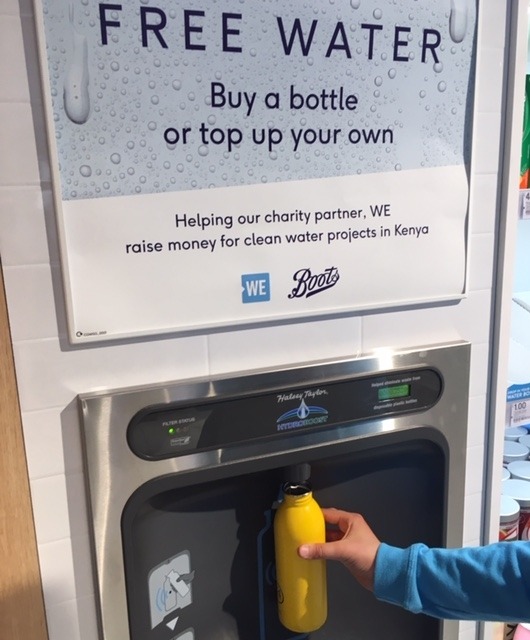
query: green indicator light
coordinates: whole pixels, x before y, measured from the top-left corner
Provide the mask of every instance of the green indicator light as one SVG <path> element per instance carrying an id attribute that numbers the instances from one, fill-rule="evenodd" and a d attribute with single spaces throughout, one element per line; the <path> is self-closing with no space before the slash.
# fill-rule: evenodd
<path id="1" fill-rule="evenodd" d="M 171 427 L 168 429 L 168 433 L 171 435 L 175 433 L 175 428 Z"/>
<path id="2" fill-rule="evenodd" d="M 407 384 L 402 384 L 404 385 L 400 385 L 385 387 L 378 390 L 378 400 L 381 401 L 389 400 L 399 398 L 408 397 L 410 394 L 411 386 Z"/>

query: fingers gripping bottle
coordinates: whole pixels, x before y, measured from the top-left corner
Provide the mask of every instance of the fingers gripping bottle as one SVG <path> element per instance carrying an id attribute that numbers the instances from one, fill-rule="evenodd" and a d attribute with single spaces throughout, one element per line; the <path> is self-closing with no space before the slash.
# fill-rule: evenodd
<path id="1" fill-rule="evenodd" d="M 325 560 L 308 560 L 299 557 L 297 550 L 302 543 L 325 542 L 325 521 L 319 506 L 313 497 L 309 481 L 290 481 L 283 484 L 283 500 L 277 510 L 274 521 L 274 530 L 278 609 L 280 621 L 285 627 L 294 632 L 307 633 L 320 628 L 325 622 L 327 615 L 327 589 Z"/>

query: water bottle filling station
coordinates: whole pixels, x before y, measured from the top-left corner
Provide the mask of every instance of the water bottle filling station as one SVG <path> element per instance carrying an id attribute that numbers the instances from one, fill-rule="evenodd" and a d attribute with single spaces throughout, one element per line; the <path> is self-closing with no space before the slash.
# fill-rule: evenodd
<path id="1" fill-rule="evenodd" d="M 299 478 L 287 477 L 293 468 L 309 468 L 311 490 L 319 505 L 361 512 L 380 539 L 400 547 L 419 541 L 435 546 L 462 545 L 465 460 L 468 402 L 469 344 L 456 343 L 403 351 L 387 351 L 379 355 L 306 364 L 272 371 L 248 372 L 230 377 L 170 383 L 80 396 L 94 546 L 94 564 L 102 640 L 310 640 L 457 639 L 455 624 L 413 614 L 377 600 L 355 582 L 340 563 L 327 563 L 327 612 L 319 629 L 301 632 L 287 628 L 279 618 L 277 567 L 273 529 L 285 483 L 291 481 L 289 492 L 295 497 L 305 490 Z"/>

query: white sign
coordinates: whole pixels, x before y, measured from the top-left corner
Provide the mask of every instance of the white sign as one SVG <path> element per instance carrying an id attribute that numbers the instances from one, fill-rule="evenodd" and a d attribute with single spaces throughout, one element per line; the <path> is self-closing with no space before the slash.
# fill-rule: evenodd
<path id="1" fill-rule="evenodd" d="M 389 6 L 366 0 L 296 3 L 214 0 L 202 5 L 178 0 L 140 0 L 123 3 L 88 0 L 41 0 L 40 26 L 42 59 L 46 77 L 60 238 L 71 341 L 79 342 L 271 321 L 458 298 L 465 293 L 469 148 L 476 6 L 473 0 L 405 1 Z"/>

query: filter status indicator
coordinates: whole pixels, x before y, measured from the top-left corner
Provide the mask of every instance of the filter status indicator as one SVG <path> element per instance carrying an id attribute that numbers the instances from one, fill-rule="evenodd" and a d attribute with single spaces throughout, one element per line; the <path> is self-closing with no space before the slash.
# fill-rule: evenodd
<path id="1" fill-rule="evenodd" d="M 399 384 L 397 385 L 383 387 L 378 389 L 378 401 L 384 401 L 396 399 L 409 397 L 411 393 L 411 384 Z"/>

